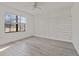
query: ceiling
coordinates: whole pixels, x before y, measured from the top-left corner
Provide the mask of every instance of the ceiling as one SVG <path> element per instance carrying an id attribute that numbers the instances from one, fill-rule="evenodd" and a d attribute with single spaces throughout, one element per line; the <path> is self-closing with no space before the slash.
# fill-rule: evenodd
<path id="1" fill-rule="evenodd" d="M 43 12 L 49 12 L 50 10 L 57 10 L 63 8 L 69 7 L 69 8 L 72 7 L 73 3 L 70 2 L 37 2 L 37 7 L 39 7 L 39 8 L 36 8 L 34 9 L 33 7 L 34 7 L 34 4 L 35 2 L 5 2 L 5 3 L 3 2 L 3 3 L 0 3 L 1 4 L 5 6 L 7 6 L 15 9 L 21 10 L 25 12 L 28 12 L 32 14 L 37 15 L 37 14 L 43 13 Z M 39 9 L 40 8 L 40 9 Z"/>

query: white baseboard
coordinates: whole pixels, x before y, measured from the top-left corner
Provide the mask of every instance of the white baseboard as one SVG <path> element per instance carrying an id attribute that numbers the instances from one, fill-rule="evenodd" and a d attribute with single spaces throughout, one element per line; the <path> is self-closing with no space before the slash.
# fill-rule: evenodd
<path id="1" fill-rule="evenodd" d="M 39 35 L 35 34 L 37 35 L 32 35 L 35 36 L 45 38 L 52 39 L 53 40 L 57 40 L 67 42 L 72 42 L 72 40 L 70 40 L 58 39 L 54 37 L 50 37 Z"/>
<path id="2" fill-rule="evenodd" d="M 19 39 L 15 40 L 3 43 L 4 44 L 0 44 L 0 46 L 3 46 L 8 44 L 13 43 L 20 41 L 33 37 L 32 35 Z"/>

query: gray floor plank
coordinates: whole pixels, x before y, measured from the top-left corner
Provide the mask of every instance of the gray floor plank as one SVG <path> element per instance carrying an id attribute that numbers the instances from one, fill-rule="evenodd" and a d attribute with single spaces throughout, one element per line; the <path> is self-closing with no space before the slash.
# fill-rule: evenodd
<path id="1" fill-rule="evenodd" d="M 72 43 L 60 41 L 47 39 L 47 38 L 33 37 L 26 39 L 12 43 L 6 45 L 0 46 L 0 56 L 77 56 L 78 55 L 75 49 L 74 48 Z"/>

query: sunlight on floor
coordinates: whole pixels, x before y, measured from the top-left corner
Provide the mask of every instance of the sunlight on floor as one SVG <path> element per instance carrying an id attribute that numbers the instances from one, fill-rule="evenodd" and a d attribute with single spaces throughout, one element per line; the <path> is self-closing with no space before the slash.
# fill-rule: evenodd
<path id="1" fill-rule="evenodd" d="M 0 51 L 1 52 L 11 47 L 12 46 L 6 46 L 8 47 L 1 48 Z"/>

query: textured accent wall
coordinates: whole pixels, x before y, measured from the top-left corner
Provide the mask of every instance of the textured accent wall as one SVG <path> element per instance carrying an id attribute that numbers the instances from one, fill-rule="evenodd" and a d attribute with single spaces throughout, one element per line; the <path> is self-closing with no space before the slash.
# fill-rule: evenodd
<path id="1" fill-rule="evenodd" d="M 37 36 L 49 38 L 59 40 L 71 42 L 72 40 L 71 41 L 72 37 L 72 25 L 71 12 L 71 8 L 67 7 L 65 8 L 63 8 L 54 10 L 50 10 L 50 11 L 46 13 L 42 13 L 41 15 L 36 16 L 35 25 L 35 35 Z"/>
<path id="2" fill-rule="evenodd" d="M 71 10 L 70 8 L 65 8 L 65 10 L 63 10 L 63 14 L 62 15 L 60 11 L 60 15 L 62 16 L 58 17 L 57 16 L 56 23 L 56 37 L 58 40 L 58 38 L 67 40 L 71 40 L 72 38 L 72 25 L 71 12 L 70 14 Z"/>

